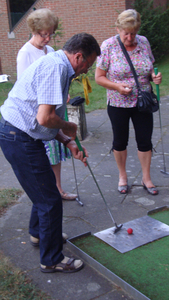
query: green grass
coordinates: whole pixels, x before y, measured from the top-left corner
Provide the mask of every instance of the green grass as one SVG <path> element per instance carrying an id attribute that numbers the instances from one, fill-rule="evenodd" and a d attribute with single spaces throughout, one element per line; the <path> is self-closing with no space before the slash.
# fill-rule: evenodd
<path id="1" fill-rule="evenodd" d="M 96 64 L 95 62 L 94 64 L 87 74 L 83 76 L 88 76 L 91 85 L 92 91 L 92 92 L 88 94 L 89 96 L 89 103 L 87 106 L 85 101 L 85 111 L 86 113 L 90 112 L 94 110 L 101 109 L 105 109 L 107 105 L 106 104 L 107 99 L 106 98 L 106 89 L 96 84 L 95 79 L 94 81 Z M 84 97 L 84 94 L 83 85 L 81 81 L 82 75 L 80 75 L 79 78 L 79 80 L 74 80 L 72 83 L 70 87 L 69 93 L 71 98 L 78 96 Z"/>
<path id="2" fill-rule="evenodd" d="M 163 238 L 152 242 L 135 249 L 126 253 L 121 253 L 112 247 L 108 245 L 99 239 L 93 236 L 79 238 L 73 242 L 79 248 L 104 266 L 129 284 L 148 297 L 153 300 L 169 300 L 169 291 L 168 287 L 169 277 L 169 263 L 168 259 L 169 243 L 169 236 Z M 156 219 L 169 225 L 169 210 L 160 212 L 150 216 Z"/>
<path id="3" fill-rule="evenodd" d="M 8 258 L 4 256 L 2 252 L 0 252 L 0 299 L 3 300 L 25 300 L 23 299 L 30 300 L 49 300 L 52 298 L 43 292 L 38 289 L 33 285 L 31 280 L 25 276 L 25 274 L 18 269 L 14 267 Z"/>
<path id="4" fill-rule="evenodd" d="M 159 86 L 160 90 L 160 96 L 165 96 L 169 95 L 169 71 L 168 73 L 169 65 L 169 56 L 167 57 L 162 60 L 157 64 L 155 64 L 155 67 L 158 67 L 158 71 L 162 73 L 162 82 Z M 154 83 L 153 86 L 154 92 L 156 92 L 156 88 Z"/>
<path id="5" fill-rule="evenodd" d="M 0 217 L 8 207 L 16 203 L 19 198 L 23 193 L 23 191 L 18 189 L 0 189 Z"/>
<path id="6" fill-rule="evenodd" d="M 90 83 L 92 88 L 92 93 L 89 93 L 89 101 L 90 101 L 89 105 L 86 105 L 85 103 L 85 112 L 87 113 L 97 109 L 105 109 L 106 107 L 106 89 L 96 84 L 96 82 L 92 79 L 90 79 Z M 84 97 L 83 87 L 82 83 L 77 82 L 73 82 L 70 88 L 70 94 L 71 98 L 75 98 L 73 97 L 78 96 Z"/>
<path id="7" fill-rule="evenodd" d="M 6 99 L 8 95 L 9 92 L 13 86 L 13 85 L 12 83 L 8 81 L 9 82 L 0 83 L 0 107 Z"/>

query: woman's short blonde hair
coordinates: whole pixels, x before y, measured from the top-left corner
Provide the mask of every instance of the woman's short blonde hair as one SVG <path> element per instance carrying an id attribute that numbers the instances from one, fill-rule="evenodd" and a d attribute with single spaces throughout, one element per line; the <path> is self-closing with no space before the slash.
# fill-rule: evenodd
<path id="1" fill-rule="evenodd" d="M 27 22 L 28 26 L 32 33 L 34 32 L 38 33 L 37 32 L 44 30 L 48 30 L 52 27 L 54 27 L 54 31 L 57 29 L 58 25 L 58 19 L 51 10 L 50 10 L 46 8 L 41 8 L 43 9 L 38 9 L 33 11 L 27 18 Z"/>
<path id="2" fill-rule="evenodd" d="M 132 9 L 128 9 L 119 14 L 119 15 L 115 24 L 118 29 L 129 29 L 138 31 L 141 25 L 141 17 L 139 13 L 136 10 Z"/>

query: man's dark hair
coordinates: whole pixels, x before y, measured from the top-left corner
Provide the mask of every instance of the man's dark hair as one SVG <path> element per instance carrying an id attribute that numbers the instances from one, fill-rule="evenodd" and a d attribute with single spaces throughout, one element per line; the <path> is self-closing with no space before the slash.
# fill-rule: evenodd
<path id="1" fill-rule="evenodd" d="M 98 56 L 101 54 L 100 47 L 98 43 L 95 38 L 91 35 L 86 33 L 78 33 L 71 37 L 65 44 L 62 49 L 66 51 L 71 54 L 71 53 L 76 54 L 74 53 L 81 52 L 86 58 L 94 52 L 96 52 L 97 56 Z"/>

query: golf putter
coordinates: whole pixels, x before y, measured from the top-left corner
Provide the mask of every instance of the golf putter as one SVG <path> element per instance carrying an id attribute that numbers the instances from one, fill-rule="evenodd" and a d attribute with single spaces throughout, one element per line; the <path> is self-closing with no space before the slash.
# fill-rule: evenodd
<path id="1" fill-rule="evenodd" d="M 75 199 L 82 207 L 84 205 L 80 199 L 78 189 L 77 180 L 75 168 L 74 159 L 72 155 L 72 162 L 74 173 L 75 182 L 76 186 L 77 196 Z M 65 120 L 68 121 L 68 116 L 67 109 L 66 107 L 65 116 Z"/>
<path id="2" fill-rule="evenodd" d="M 111 212 L 105 199 L 99 186 L 95 177 L 87 160 L 86 161 L 87 165 L 94 180 L 98 189 L 103 200 L 106 206 L 108 212 L 112 220 L 115 225 L 116 229 L 115 227 L 114 233 L 116 233 L 122 228 L 123 224 L 121 224 L 118 226 L 113 217 Z M 76 135 L 75 141 L 80 151 L 83 151 L 83 156 L 86 157 L 83 149 L 81 145 L 77 136 Z"/>
<path id="3" fill-rule="evenodd" d="M 156 86 L 157 98 L 159 102 L 159 116 L 160 126 L 161 138 L 161 142 L 162 150 L 163 160 L 164 170 L 161 170 L 161 173 L 166 174 L 164 175 L 169 175 L 169 172 L 166 171 L 166 165 L 165 161 L 164 148 L 163 141 L 162 126 L 161 116 L 160 107 L 160 97 L 159 86 L 157 83 Z M 158 68 L 154 68 L 155 75 L 159 74 L 158 73 Z"/>
<path id="4" fill-rule="evenodd" d="M 76 186 L 77 194 L 78 198 L 77 196 L 75 199 L 82 207 L 84 205 L 80 199 L 78 189 L 77 181 L 75 168 L 74 159 L 72 155 L 72 161 L 74 173 L 74 175 Z"/>

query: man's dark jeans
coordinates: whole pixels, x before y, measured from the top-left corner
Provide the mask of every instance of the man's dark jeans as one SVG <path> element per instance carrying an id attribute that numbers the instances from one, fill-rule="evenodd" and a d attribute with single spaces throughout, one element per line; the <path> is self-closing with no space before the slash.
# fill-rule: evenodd
<path id="1" fill-rule="evenodd" d="M 40 239 L 40 260 L 41 264 L 48 266 L 54 265 L 61 261 L 64 257 L 62 253 L 62 200 L 59 192 L 56 186 L 56 180 L 48 159 L 42 140 L 35 140 L 22 131 L 11 125 L 2 118 L 0 122 L 0 146 L 6 158 L 11 165 L 18 180 L 30 199 L 33 203 L 32 211 L 30 221 L 29 232 L 31 235 Z"/>

